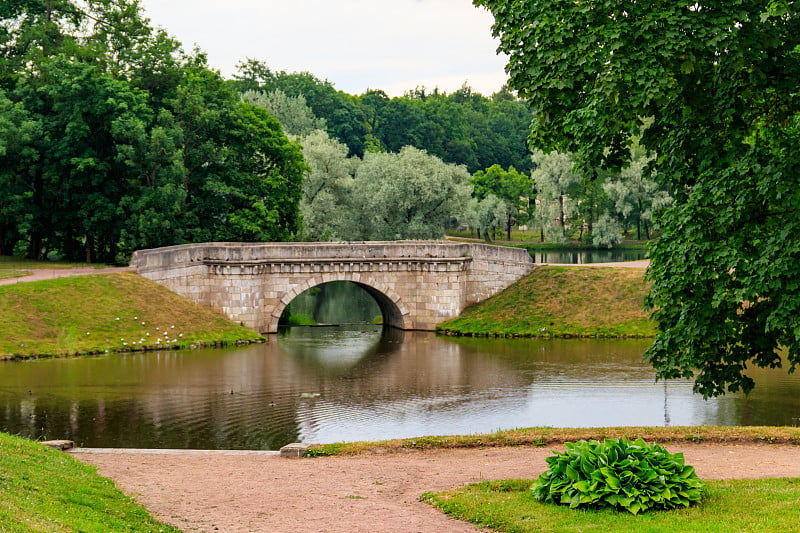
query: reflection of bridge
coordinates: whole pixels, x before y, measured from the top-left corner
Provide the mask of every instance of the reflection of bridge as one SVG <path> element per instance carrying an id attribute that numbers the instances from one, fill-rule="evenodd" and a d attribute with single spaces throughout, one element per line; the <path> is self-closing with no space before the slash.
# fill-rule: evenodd
<path id="1" fill-rule="evenodd" d="M 222 311 L 232 320 L 260 332 L 276 332 L 282 311 L 295 297 L 311 287 L 333 281 L 346 280 L 358 284 L 376 299 L 386 324 L 403 329 L 433 330 L 437 324 L 456 316 L 467 306 L 492 296 L 530 272 L 533 266 L 526 250 L 478 244 L 437 241 L 397 241 L 392 242 L 324 243 L 208 243 L 181 245 L 135 252 L 131 260 L 138 273 L 197 303 Z"/>

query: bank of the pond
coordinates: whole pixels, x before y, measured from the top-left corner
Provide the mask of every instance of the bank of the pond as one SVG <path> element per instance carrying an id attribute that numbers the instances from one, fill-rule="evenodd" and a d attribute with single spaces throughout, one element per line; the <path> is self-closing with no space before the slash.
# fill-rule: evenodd
<path id="1" fill-rule="evenodd" d="M 179 532 L 179 530 L 158 521 L 132 499 L 117 489 L 112 481 L 96 474 L 96 468 L 83 464 L 59 450 L 48 448 L 33 441 L 0 433 L 0 531 L 29 532 L 77 531 L 94 532 L 117 531 Z"/>
<path id="2" fill-rule="evenodd" d="M 262 341 L 263 337 L 245 327 L 232 323 L 222 315 L 193 303 L 132 272 L 122 272 L 113 274 L 74 276 L 0 286 L 0 359 L 104 353 L 236 344 Z"/>
<path id="3" fill-rule="evenodd" d="M 309 445 L 306 455 L 310 457 L 388 454 L 405 452 L 411 450 L 438 450 L 472 448 L 517 447 L 544 447 L 582 440 L 602 440 L 612 438 L 643 439 L 649 442 L 676 444 L 697 444 L 701 443 L 733 445 L 756 444 L 800 445 L 800 428 L 792 427 L 750 426 L 671 426 L 665 427 L 649 426 L 645 427 L 616 427 L 556 428 L 544 427 L 503 430 L 486 434 L 429 436 L 381 441 L 344 442 Z"/>
<path id="4" fill-rule="evenodd" d="M 580 266 L 550 266 L 538 266 L 532 273 L 496 296 L 467 309 L 457 318 L 439 325 L 436 330 L 441 334 L 471 336 L 570 337 L 618 338 L 623 337 L 653 337 L 657 328 L 643 309 L 644 297 L 647 291 L 643 268 L 584 267 Z"/>
<path id="5" fill-rule="evenodd" d="M 423 493 L 444 491 L 480 481 L 510 479 L 535 479 L 547 466 L 546 459 L 555 447 L 508 446 L 437 450 L 405 450 L 401 453 L 368 454 L 307 459 L 289 459 L 261 454 L 187 452 L 163 454 L 120 451 L 81 453 L 76 458 L 99 467 L 98 472 L 115 480 L 126 493 L 133 494 L 154 515 L 187 531 L 301 531 L 406 533 L 410 531 L 445 531 L 449 533 L 475 533 L 475 527 L 445 516 L 419 499 Z M 800 447 L 793 445 L 677 443 L 666 446 L 670 453 L 682 453 L 703 480 L 800 476 Z M 791 498 L 759 500 L 759 515 L 770 514 L 772 509 L 781 516 L 796 517 L 797 480 L 786 480 L 793 485 Z M 787 523 L 754 521 L 749 531 L 789 531 L 794 522 Z M 648 527 L 649 515 L 635 516 L 635 531 L 658 530 Z M 707 531 L 702 522 L 689 521 L 681 531 Z M 730 514 L 720 512 L 716 520 L 723 525 Z M 535 523 L 539 516 L 529 514 L 528 524 Z M 558 527 L 538 530 L 565 530 Z"/>
<path id="6" fill-rule="evenodd" d="M 518 337 L 594 337 L 598 338 L 653 337 L 657 329 L 643 308 L 644 298 L 647 291 L 643 268 L 626 268 L 546 265 L 538 267 L 530 274 L 496 296 L 466 309 L 459 317 L 439 325 L 436 331 L 448 335 Z"/>

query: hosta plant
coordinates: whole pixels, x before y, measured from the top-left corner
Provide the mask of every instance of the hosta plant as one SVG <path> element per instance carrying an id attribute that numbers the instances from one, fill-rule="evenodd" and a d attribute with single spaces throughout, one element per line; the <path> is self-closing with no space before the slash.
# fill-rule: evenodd
<path id="1" fill-rule="evenodd" d="M 612 508 L 636 514 L 650 510 L 663 510 L 689 506 L 700 501 L 704 490 L 704 485 L 697 476 L 692 466 L 685 465 L 683 453 L 670 454 L 662 445 L 648 444 L 641 439 L 632 442 L 622 438 L 599 442 L 594 440 L 565 443 L 566 451 L 556 452 L 546 459 L 550 469 L 541 474 L 531 489 L 535 498 L 544 502 L 567 505 L 571 508 Z"/>

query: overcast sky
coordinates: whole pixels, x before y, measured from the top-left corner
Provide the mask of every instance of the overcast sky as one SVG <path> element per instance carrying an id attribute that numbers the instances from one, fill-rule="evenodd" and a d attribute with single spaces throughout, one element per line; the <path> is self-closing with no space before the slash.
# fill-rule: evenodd
<path id="1" fill-rule="evenodd" d="M 307 71 L 322 79 L 327 79 L 338 89 L 351 94 L 361 94 L 368 89 L 382 89 L 393 97 L 419 86 L 453 92 L 466 82 L 475 90 L 487 96 L 498 90 L 507 79 L 504 71 L 505 57 L 495 54 L 497 43 L 491 36 L 492 16 L 484 10 L 474 7 L 470 0 L 140 0 L 146 15 L 155 26 L 164 28 L 189 50 L 196 44 L 208 55 L 210 65 L 227 77 L 232 76 L 236 63 L 248 57 L 264 61 L 271 69 L 292 72 Z"/>

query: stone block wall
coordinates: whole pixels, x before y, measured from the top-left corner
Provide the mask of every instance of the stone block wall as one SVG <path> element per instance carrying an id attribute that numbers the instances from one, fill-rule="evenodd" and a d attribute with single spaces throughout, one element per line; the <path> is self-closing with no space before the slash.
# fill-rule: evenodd
<path id="1" fill-rule="evenodd" d="M 533 266 L 526 250 L 477 244 L 440 241 L 394 241 L 390 242 L 336 243 L 204 243 L 137 251 L 130 262 L 140 274 L 199 304 L 221 311 L 231 319 L 260 332 L 276 332 L 280 314 L 292 300 L 307 289 L 326 282 L 344 280 L 359 284 L 374 296 L 388 324 L 404 329 L 434 330 L 437 324 L 458 316 L 465 307 L 496 294 L 529 272 Z"/>

